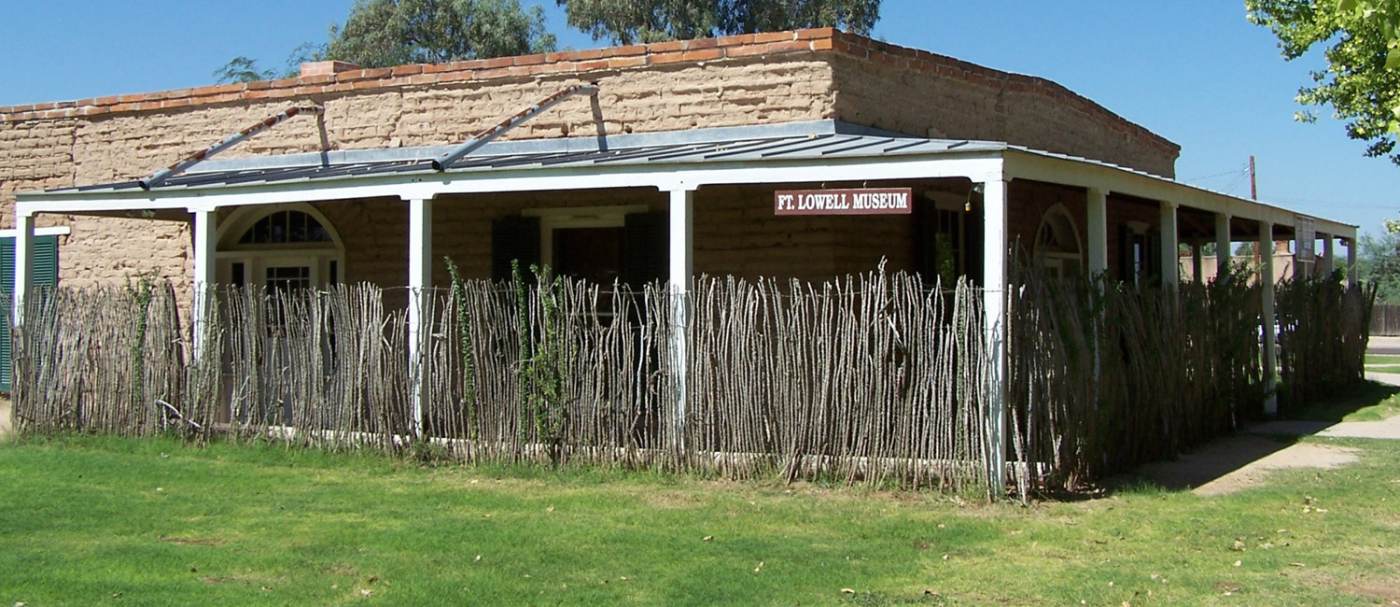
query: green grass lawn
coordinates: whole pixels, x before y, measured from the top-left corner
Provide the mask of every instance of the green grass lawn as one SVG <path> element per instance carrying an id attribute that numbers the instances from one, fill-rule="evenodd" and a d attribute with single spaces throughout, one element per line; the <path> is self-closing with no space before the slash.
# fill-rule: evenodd
<path id="1" fill-rule="evenodd" d="M 1363 362 L 1367 365 L 1400 365 L 1400 355 L 1384 355 L 1366 354 Z"/>
<path id="2" fill-rule="evenodd" d="M 1336 471 L 1280 473 L 1275 482 L 1241 493 L 1212 499 L 1136 485 L 1102 499 L 1026 506 L 965 502 L 935 495 L 771 483 L 737 483 L 639 473 L 427 467 L 374 455 L 341 455 L 269 446 L 188 446 L 171 441 L 90 438 L 18 439 L 0 447 L 0 604 L 57 605 L 141 604 L 706 604 L 967 605 L 988 604 L 1191 605 L 1372 604 L 1400 595 L 1400 442 L 1329 441 L 1361 449 L 1362 463 Z"/>

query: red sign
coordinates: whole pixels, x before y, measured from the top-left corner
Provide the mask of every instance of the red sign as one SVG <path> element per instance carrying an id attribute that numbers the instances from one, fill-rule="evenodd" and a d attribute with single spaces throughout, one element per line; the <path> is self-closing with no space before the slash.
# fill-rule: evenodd
<path id="1" fill-rule="evenodd" d="M 861 189 L 785 190 L 774 191 L 774 207 L 776 215 L 879 215 L 912 213 L 912 188 L 865 188 Z"/>

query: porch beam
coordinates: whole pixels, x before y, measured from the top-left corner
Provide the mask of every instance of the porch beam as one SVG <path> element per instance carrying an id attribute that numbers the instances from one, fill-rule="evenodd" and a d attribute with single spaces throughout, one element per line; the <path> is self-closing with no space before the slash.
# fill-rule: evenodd
<path id="1" fill-rule="evenodd" d="M 1007 372 L 1007 357 L 1005 342 L 1007 334 L 1006 318 L 1008 230 L 1008 182 L 1002 179 L 982 181 L 984 214 L 983 241 L 984 275 L 983 279 L 984 299 L 984 326 L 987 354 L 990 363 L 987 374 L 987 414 L 985 434 L 988 440 L 988 476 L 994 497 L 999 497 L 1006 477 L 1007 419 L 1005 408 L 1005 396 Z"/>
<path id="2" fill-rule="evenodd" d="M 1178 207 L 1175 202 L 1164 200 L 1160 202 L 1160 219 L 1161 265 L 1160 270 L 1163 287 L 1175 287 L 1179 284 L 1180 266 L 1178 231 Z"/>
<path id="3" fill-rule="evenodd" d="M 216 212 L 212 210 L 195 210 L 193 214 L 194 250 L 194 295 L 192 321 L 193 354 L 197 359 L 205 352 L 209 337 L 209 332 L 213 321 L 211 315 L 214 292 L 217 280 L 215 272 L 217 221 Z"/>
<path id="4" fill-rule="evenodd" d="M 429 198 L 407 198 L 409 210 L 409 270 L 408 285 L 409 303 L 407 311 L 408 325 L 408 358 L 411 368 L 411 385 L 412 433 L 415 438 L 421 438 L 423 433 L 424 407 L 429 382 L 425 378 L 427 368 L 426 339 L 430 334 L 427 307 L 431 297 L 432 223 L 432 210 L 433 200 Z"/>
<path id="5" fill-rule="evenodd" d="M 1090 279 L 1096 280 L 1106 275 L 1108 270 L 1108 248 L 1107 197 L 1108 191 L 1102 188 L 1090 187 L 1086 192 L 1087 213 L 1088 267 Z"/>
<path id="6" fill-rule="evenodd" d="M 1215 224 L 1216 262 L 1216 280 L 1227 280 L 1229 276 L 1230 266 L 1232 255 L 1232 241 L 1231 228 L 1232 218 L 1229 213 L 1219 212 L 1214 214 Z"/>
<path id="7" fill-rule="evenodd" d="M 1053 154 L 1022 150 L 1008 150 L 1005 156 L 1007 175 L 1019 179 L 1027 179 L 1080 187 L 1102 187 L 1114 192 L 1152 200 L 1172 200 L 1180 205 L 1215 213 L 1227 213 L 1233 216 L 1257 221 L 1266 220 L 1276 224 L 1292 224 L 1300 214 L 1272 205 L 1219 193 L 1175 181 L 1169 178 L 1123 168 L 1059 157 Z M 1319 217 L 1303 215 L 1314 220 L 1318 230 L 1333 233 L 1347 233 L 1356 227 Z"/>
<path id="8" fill-rule="evenodd" d="M 25 302 L 32 288 L 32 267 L 35 219 L 33 215 L 20 213 L 16 216 L 14 264 L 14 280 L 12 302 L 12 310 L 13 322 L 15 326 L 22 326 L 24 322 Z"/>
<path id="9" fill-rule="evenodd" d="M 687 335 L 689 324 L 688 292 L 693 276 L 693 208 L 695 190 L 681 185 L 669 190 L 669 264 L 668 293 L 671 300 L 673 320 L 669 346 L 674 386 L 674 408 L 675 447 L 682 449 L 686 447 L 688 394 L 688 344 Z"/>
<path id="10" fill-rule="evenodd" d="M 1277 355 L 1275 340 L 1275 285 L 1273 224 L 1269 222 L 1260 222 L 1258 245 L 1260 256 L 1259 278 L 1262 296 L 1262 310 L 1261 314 L 1264 379 L 1266 398 L 1264 405 L 1264 413 L 1271 417 L 1277 415 L 1278 407 L 1275 376 Z"/>
<path id="11" fill-rule="evenodd" d="M 1345 240 L 1347 247 L 1347 257 L 1346 268 L 1347 284 L 1350 289 L 1358 284 L 1357 267 L 1357 240 L 1354 235 Z"/>

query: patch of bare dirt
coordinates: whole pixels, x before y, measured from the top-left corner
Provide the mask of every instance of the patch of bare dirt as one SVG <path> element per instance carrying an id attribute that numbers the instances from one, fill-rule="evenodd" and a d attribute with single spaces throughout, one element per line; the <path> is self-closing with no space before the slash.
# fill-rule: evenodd
<path id="1" fill-rule="evenodd" d="M 1213 442 L 1172 462 L 1161 462 L 1145 466 L 1139 471 L 1149 479 L 1164 487 L 1176 489 L 1190 489 L 1198 495 L 1211 496 L 1228 494 L 1260 485 L 1275 471 L 1293 469 L 1334 469 L 1357 461 L 1357 450 L 1344 447 L 1306 443 L 1288 444 L 1257 436 L 1238 435 Z"/>
<path id="2" fill-rule="evenodd" d="M 0 396 L 0 438 L 7 436 L 13 430 L 12 408 L 10 399 L 7 397 Z"/>
<path id="3" fill-rule="evenodd" d="M 162 536 L 158 539 L 163 542 L 184 545 L 218 546 L 224 544 L 224 540 L 216 538 L 187 537 L 183 536 Z"/>
<path id="4" fill-rule="evenodd" d="M 1353 595 L 1377 601 L 1380 605 L 1395 606 L 1400 606 L 1400 579 L 1367 579 L 1352 582 L 1342 586 L 1342 591 Z"/>

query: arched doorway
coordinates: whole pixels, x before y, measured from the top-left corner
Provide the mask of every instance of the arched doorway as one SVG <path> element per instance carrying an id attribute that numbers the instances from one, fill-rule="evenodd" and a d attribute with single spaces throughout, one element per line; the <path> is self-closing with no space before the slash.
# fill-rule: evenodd
<path id="1" fill-rule="evenodd" d="M 344 245 L 334 227 L 325 216 L 309 205 L 297 204 L 272 207 L 243 207 L 224 221 L 219 233 L 217 256 L 217 279 L 220 284 L 240 286 L 262 286 L 275 289 L 322 288 L 342 281 L 344 274 Z"/>
<path id="2" fill-rule="evenodd" d="M 1079 275 L 1082 271 L 1084 260 L 1083 251 L 1077 228 L 1072 216 L 1064 205 L 1057 204 L 1046 211 L 1036 234 L 1033 256 L 1035 264 L 1050 275 L 1059 278 L 1065 278 Z"/>

